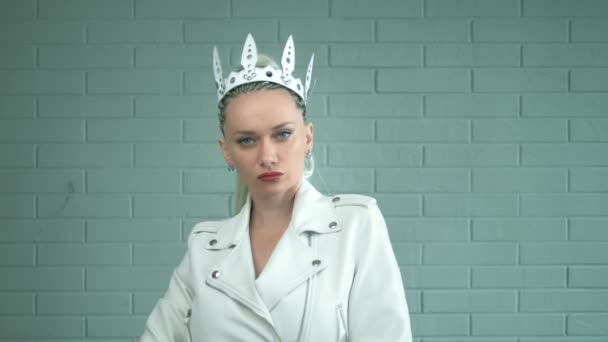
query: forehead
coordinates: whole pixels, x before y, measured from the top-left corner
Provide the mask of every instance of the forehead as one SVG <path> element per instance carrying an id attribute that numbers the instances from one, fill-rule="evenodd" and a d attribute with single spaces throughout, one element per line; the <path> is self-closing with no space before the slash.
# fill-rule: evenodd
<path id="1" fill-rule="evenodd" d="M 301 110 L 297 106 L 294 99 L 286 90 L 278 89 L 267 90 L 266 89 L 241 94 L 230 100 L 226 107 L 225 112 L 226 117 L 225 124 L 225 130 L 229 131 L 248 130 L 261 130 L 270 128 L 286 122 L 302 123 L 304 122 Z"/>

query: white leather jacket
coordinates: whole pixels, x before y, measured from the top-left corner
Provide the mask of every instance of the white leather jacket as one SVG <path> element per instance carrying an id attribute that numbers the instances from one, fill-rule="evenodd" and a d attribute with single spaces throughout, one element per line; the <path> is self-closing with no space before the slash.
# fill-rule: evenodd
<path id="1" fill-rule="evenodd" d="M 388 236 L 384 219 L 373 198 L 357 195 L 324 196 L 304 180 L 295 200 L 291 222 L 259 277 L 255 278 L 248 231 L 250 204 L 249 200 L 238 215 L 224 221 L 199 223 L 193 229 L 188 240 L 188 252 L 173 274 L 166 294 L 159 300 L 147 321 L 141 342 L 164 341 L 224 342 L 239 341 L 311 341 L 318 342 L 337 341 L 366 342 L 376 341 L 411 342 L 410 321 L 400 272 Z"/>

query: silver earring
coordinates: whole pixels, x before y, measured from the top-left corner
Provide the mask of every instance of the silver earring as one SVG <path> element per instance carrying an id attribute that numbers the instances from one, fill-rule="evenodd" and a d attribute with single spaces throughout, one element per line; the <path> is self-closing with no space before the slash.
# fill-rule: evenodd
<path id="1" fill-rule="evenodd" d="M 313 156 L 312 155 L 310 151 L 306 151 L 305 156 L 306 159 L 309 160 L 311 160 L 309 159 Z"/>
<path id="2" fill-rule="evenodd" d="M 230 165 L 227 167 L 227 169 L 229 172 L 233 172 L 235 171 L 235 167 Z"/>

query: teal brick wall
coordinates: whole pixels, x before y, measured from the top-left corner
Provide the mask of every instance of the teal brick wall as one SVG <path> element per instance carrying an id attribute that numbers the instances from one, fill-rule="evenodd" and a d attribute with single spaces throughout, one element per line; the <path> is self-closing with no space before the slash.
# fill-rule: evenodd
<path id="1" fill-rule="evenodd" d="M 253 32 L 261 50 L 277 57 L 288 34 L 294 34 L 300 67 L 314 51 L 316 80 L 309 110 L 316 131 L 315 155 L 319 169 L 312 181 L 325 193 L 356 192 L 376 196 L 385 215 L 407 292 L 416 342 L 603 342 L 608 340 L 608 44 L 608 2 L 601 0 L 257 0 L 0 0 L 0 342 L 102 341 L 135 342 L 152 307 L 166 287 L 172 270 L 184 253 L 186 236 L 196 221 L 230 216 L 234 175 L 227 172 L 215 140 L 218 134 L 210 59 L 214 43 L 235 66 L 246 32 Z"/>

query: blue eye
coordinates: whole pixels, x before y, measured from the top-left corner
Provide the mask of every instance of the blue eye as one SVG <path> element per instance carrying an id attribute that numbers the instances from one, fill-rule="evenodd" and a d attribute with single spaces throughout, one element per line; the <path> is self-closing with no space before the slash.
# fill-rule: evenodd
<path id="1" fill-rule="evenodd" d="M 282 131 L 277 134 L 277 138 L 281 140 L 284 140 L 290 137 L 292 133 L 292 131 L 286 130 L 284 131 Z"/>
<path id="2" fill-rule="evenodd" d="M 241 145 L 250 145 L 254 143 L 254 140 L 252 138 L 246 137 L 244 137 L 237 140 L 237 143 Z"/>

